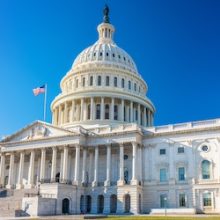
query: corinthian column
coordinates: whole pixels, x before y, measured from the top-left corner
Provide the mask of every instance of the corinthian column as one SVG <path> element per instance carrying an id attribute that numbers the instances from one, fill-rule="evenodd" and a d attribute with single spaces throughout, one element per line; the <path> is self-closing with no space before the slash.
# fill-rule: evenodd
<path id="1" fill-rule="evenodd" d="M 41 150 L 41 154 L 40 169 L 40 181 L 43 181 L 45 178 L 45 167 L 46 153 L 46 149 L 44 148 L 42 149 Z"/>
<path id="2" fill-rule="evenodd" d="M 111 171 L 111 145 L 107 145 L 107 155 L 106 166 L 107 164 L 106 169 L 106 177 L 105 186 L 110 186 L 111 180 L 110 181 Z"/>
<path id="3" fill-rule="evenodd" d="M 86 181 L 86 162 L 87 154 L 87 150 L 85 147 L 83 150 L 83 158 L 82 173 L 82 183 L 85 183 Z"/>
<path id="4" fill-rule="evenodd" d="M 52 149 L 52 157 L 51 172 L 51 182 L 55 182 L 56 172 L 56 168 L 57 154 L 57 149 L 58 148 L 54 147 Z"/>
<path id="5" fill-rule="evenodd" d="M 97 186 L 98 182 L 98 162 L 99 150 L 97 145 L 95 148 L 95 156 L 94 171 L 94 180 L 92 184 L 93 186 Z"/>
<path id="6" fill-rule="evenodd" d="M 1 154 L 1 158 L 0 169 L 0 186 L 4 187 L 5 181 L 5 155 L 3 154 Z"/>
<path id="7" fill-rule="evenodd" d="M 21 152 L 20 155 L 19 169 L 18 174 L 18 178 L 16 186 L 17 189 L 21 189 L 23 186 L 23 178 L 24 164 L 24 152 Z"/>
<path id="8" fill-rule="evenodd" d="M 114 98 L 112 98 L 111 105 L 111 120 L 114 120 Z"/>
<path id="9" fill-rule="evenodd" d="M 34 184 L 34 167 L 35 163 L 34 165 L 35 157 L 35 152 L 33 151 L 31 151 L 29 166 L 28 178 L 28 182 L 29 188 L 32 188 Z"/>
<path id="10" fill-rule="evenodd" d="M 133 103 L 134 102 L 130 101 L 130 122 L 133 122 Z"/>
<path id="11" fill-rule="evenodd" d="M 63 165 L 63 170 L 62 175 L 63 173 L 62 180 L 62 181 L 66 182 L 68 178 L 68 146 L 65 146 L 64 149 Z"/>
<path id="12" fill-rule="evenodd" d="M 78 185 L 79 183 L 79 172 L 80 158 L 80 146 L 78 145 L 76 145 L 76 149 L 75 160 L 75 173 L 74 180 L 74 184 Z"/>
<path id="13" fill-rule="evenodd" d="M 123 144 L 120 144 L 120 152 L 119 157 L 120 161 L 119 172 L 119 179 L 117 183 L 117 185 L 124 185 L 124 148 Z"/>
<path id="14" fill-rule="evenodd" d="M 11 189 L 9 188 L 13 188 L 14 180 L 14 154 L 13 152 L 10 156 L 10 165 L 9 172 L 8 183 L 6 187 L 6 188 Z"/>
<path id="15" fill-rule="evenodd" d="M 121 102 L 121 121 L 124 121 L 124 99 L 122 99 Z"/>
<path id="16" fill-rule="evenodd" d="M 101 120 L 104 120 L 104 97 L 101 97 Z"/>
<path id="17" fill-rule="evenodd" d="M 136 185 L 138 181 L 137 180 L 137 168 L 136 170 L 137 166 L 137 144 L 136 142 L 132 142 L 132 178 L 131 183 L 132 185 Z"/>

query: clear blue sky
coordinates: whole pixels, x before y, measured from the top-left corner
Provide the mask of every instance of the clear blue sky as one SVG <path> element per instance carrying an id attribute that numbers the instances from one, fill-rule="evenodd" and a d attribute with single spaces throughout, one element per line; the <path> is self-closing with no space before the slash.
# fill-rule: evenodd
<path id="1" fill-rule="evenodd" d="M 220 103 L 219 99 L 220 89 L 220 0 L 145 0 L 129 1 L 109 0 L 111 22 L 116 28 L 115 39 L 116 43 L 130 54 L 136 63 L 139 71 L 150 87 L 148 95 L 156 106 L 155 124 L 159 125 L 215 118 L 220 117 Z M 102 20 L 102 10 L 106 1 L 97 0 L 93 1 L 85 0 L 30 0 L 0 0 L 0 74 L 1 78 L 0 95 L 0 136 L 10 134 L 32 122 L 43 117 L 43 95 L 34 98 L 32 88 L 48 83 L 48 112 L 52 100 L 60 91 L 59 82 L 70 68 L 75 58 L 82 50 L 96 41 L 97 37 L 96 27 Z M 51 115 L 47 114 L 47 121 L 51 122 Z"/>

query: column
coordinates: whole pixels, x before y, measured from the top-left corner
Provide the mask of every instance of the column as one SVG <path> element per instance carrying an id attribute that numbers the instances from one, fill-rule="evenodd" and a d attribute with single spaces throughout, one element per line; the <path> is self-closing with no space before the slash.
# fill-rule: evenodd
<path id="1" fill-rule="evenodd" d="M 91 149 L 89 152 L 89 182 L 91 183 L 93 179 L 93 153 Z"/>
<path id="2" fill-rule="evenodd" d="M 5 180 L 5 155 L 3 154 L 1 154 L 1 158 L 0 169 L 0 186 L 3 186 L 4 188 Z"/>
<path id="3" fill-rule="evenodd" d="M 133 120 L 133 102 L 131 100 L 130 105 L 130 121 L 132 124 Z"/>
<path id="4" fill-rule="evenodd" d="M 114 120 L 114 98 L 112 98 L 111 103 L 111 120 Z"/>
<path id="5" fill-rule="evenodd" d="M 72 115 L 71 113 L 72 117 L 71 115 L 71 121 L 74 122 L 75 118 L 75 100 L 72 100 Z"/>
<path id="6" fill-rule="evenodd" d="M 93 120 L 94 120 L 94 114 L 95 116 L 94 107 L 94 99 L 95 98 L 91 97 L 91 101 L 89 102 L 91 102 L 90 111 L 90 119 Z"/>
<path id="7" fill-rule="evenodd" d="M 35 152 L 33 151 L 31 151 L 30 158 L 29 167 L 28 178 L 28 182 L 29 188 L 32 188 L 34 184 L 34 167 L 35 163 L 34 165 L 35 157 Z"/>
<path id="8" fill-rule="evenodd" d="M 46 149 L 44 148 L 45 149 L 41 149 L 41 153 L 40 168 L 40 181 L 44 181 L 45 177 L 45 167 L 46 153 Z"/>
<path id="9" fill-rule="evenodd" d="M 136 185 L 138 183 L 137 178 L 137 168 L 136 170 L 137 164 L 137 144 L 136 142 L 132 142 L 132 176 L 131 185 Z"/>
<path id="10" fill-rule="evenodd" d="M 121 121 L 125 122 L 124 121 L 124 99 L 122 99 L 121 102 Z"/>
<path id="11" fill-rule="evenodd" d="M 20 152 L 20 160 L 19 165 L 18 178 L 16 186 L 17 189 L 19 189 L 23 188 L 23 178 L 24 164 L 24 154 L 25 156 L 24 152 Z"/>
<path id="12" fill-rule="evenodd" d="M 86 164 L 87 154 L 87 150 L 85 147 L 83 150 L 83 158 L 82 173 L 82 183 L 86 183 Z"/>
<path id="13" fill-rule="evenodd" d="M 63 170 L 62 174 L 63 174 L 62 178 L 62 182 L 67 182 L 68 178 L 68 146 L 65 146 L 64 149 L 63 153 L 64 151 L 63 162 Z"/>
<path id="14" fill-rule="evenodd" d="M 148 126 L 151 126 L 151 114 L 149 109 L 147 113 L 148 113 Z"/>
<path id="15" fill-rule="evenodd" d="M 146 111 L 146 107 L 144 105 L 144 113 L 143 124 L 146 128 L 147 124 Z"/>
<path id="16" fill-rule="evenodd" d="M 6 187 L 6 188 L 10 189 L 13 188 L 14 180 L 14 154 L 13 152 L 10 156 L 10 163 L 9 172 L 8 183 Z"/>
<path id="17" fill-rule="evenodd" d="M 59 108 L 59 124 L 62 124 L 62 108 L 60 103 Z"/>
<path id="18" fill-rule="evenodd" d="M 68 107 L 67 102 L 65 102 L 64 107 L 64 123 L 67 123 L 67 120 L 68 116 L 67 118 L 68 114 Z"/>
<path id="19" fill-rule="evenodd" d="M 83 120 L 83 116 L 84 104 L 84 100 L 85 99 L 81 98 L 81 107 L 80 120 L 82 121 Z"/>
<path id="20" fill-rule="evenodd" d="M 75 173 L 74 180 L 74 184 L 78 185 L 79 183 L 79 173 L 80 159 L 80 146 L 78 145 L 76 145 L 76 149 L 75 160 Z"/>
<path id="21" fill-rule="evenodd" d="M 95 148 L 95 154 L 94 169 L 94 180 L 92 184 L 92 186 L 97 186 L 98 180 L 98 162 L 99 150 L 97 145 Z"/>
<path id="22" fill-rule="evenodd" d="M 124 148 L 123 144 L 120 144 L 120 152 L 119 157 L 120 161 L 119 170 L 119 179 L 117 183 L 117 185 L 124 185 Z"/>
<path id="23" fill-rule="evenodd" d="M 56 182 L 56 170 L 57 156 L 57 149 L 58 148 L 54 147 L 52 149 L 52 157 L 51 172 L 51 182 Z"/>
<path id="24" fill-rule="evenodd" d="M 129 105 L 126 105 L 126 122 L 129 122 Z"/>
<path id="25" fill-rule="evenodd" d="M 138 124 L 141 125 L 141 117 L 140 104 L 138 102 Z"/>
<path id="26" fill-rule="evenodd" d="M 105 186 L 110 186 L 111 182 L 111 145 L 107 145 L 107 153 L 106 168 L 106 177 Z"/>
<path id="27" fill-rule="evenodd" d="M 104 120 L 104 114 L 105 116 L 104 112 L 105 108 L 104 107 L 104 97 L 101 97 L 101 120 Z"/>

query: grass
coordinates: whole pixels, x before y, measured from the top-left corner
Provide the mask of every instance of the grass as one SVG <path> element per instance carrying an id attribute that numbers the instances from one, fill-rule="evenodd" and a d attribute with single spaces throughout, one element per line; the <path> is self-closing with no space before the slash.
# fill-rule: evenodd
<path id="1" fill-rule="evenodd" d="M 106 219 L 109 220 L 220 220 L 220 215 L 218 216 L 208 216 L 204 215 L 204 216 L 186 216 L 181 217 L 179 216 L 110 216 Z"/>

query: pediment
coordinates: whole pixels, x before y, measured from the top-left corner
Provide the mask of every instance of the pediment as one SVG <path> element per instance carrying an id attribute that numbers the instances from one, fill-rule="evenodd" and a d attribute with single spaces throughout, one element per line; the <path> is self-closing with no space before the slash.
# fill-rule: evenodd
<path id="1" fill-rule="evenodd" d="M 11 142 L 17 142 L 34 140 L 52 137 L 57 137 L 69 135 L 76 133 L 72 131 L 71 131 L 55 126 L 51 124 L 39 121 L 37 121 L 33 123 L 15 133 L 7 137 L 0 142 L 4 142 L 2 143 Z"/>

